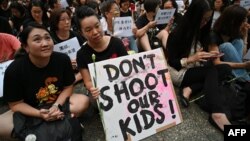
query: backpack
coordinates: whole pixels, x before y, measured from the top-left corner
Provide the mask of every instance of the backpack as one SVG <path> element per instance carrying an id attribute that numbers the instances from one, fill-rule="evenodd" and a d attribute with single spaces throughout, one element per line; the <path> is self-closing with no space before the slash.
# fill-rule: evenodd
<path id="1" fill-rule="evenodd" d="M 68 98 L 62 108 L 62 110 L 65 114 L 64 118 L 65 119 L 48 122 L 40 118 L 26 116 L 19 112 L 14 112 L 13 117 L 14 128 L 13 132 L 13 136 L 14 138 L 18 138 L 20 140 L 25 140 L 25 138 L 29 135 L 33 135 L 35 136 L 37 141 L 82 141 L 82 129 L 79 120 L 76 118 L 71 118 L 71 116 L 68 107 L 69 109 L 69 100 Z M 39 108 L 45 108 L 43 107 L 45 106 L 41 107 Z"/>

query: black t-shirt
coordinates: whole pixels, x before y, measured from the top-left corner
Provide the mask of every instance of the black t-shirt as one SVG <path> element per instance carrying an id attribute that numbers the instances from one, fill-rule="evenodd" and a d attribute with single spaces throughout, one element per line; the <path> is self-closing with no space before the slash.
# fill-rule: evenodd
<path id="1" fill-rule="evenodd" d="M 85 41 L 82 36 L 81 36 L 77 33 L 73 31 L 70 30 L 70 35 L 68 39 L 66 39 L 68 40 L 72 38 L 77 37 L 77 39 L 80 45 L 81 46 L 84 42 Z M 55 44 L 56 44 L 66 41 L 66 40 L 64 40 L 59 39 L 55 32 L 51 32 L 51 35 L 53 39 L 54 43 Z"/>
<path id="2" fill-rule="evenodd" d="M 122 56 L 128 55 L 126 50 L 121 40 L 115 37 L 111 37 L 110 41 L 107 48 L 103 51 L 101 52 L 97 52 L 90 47 L 87 43 L 77 52 L 77 64 L 79 69 L 83 68 L 88 69 L 88 64 L 93 63 L 92 56 L 92 54 L 95 54 L 96 56 L 96 62 L 108 59 L 115 58 Z"/>
<path id="3" fill-rule="evenodd" d="M 129 10 L 126 12 L 120 11 L 120 17 L 132 16 L 132 12 Z"/>
<path id="4" fill-rule="evenodd" d="M 29 13 L 25 13 L 23 17 L 20 18 L 13 16 L 9 19 L 13 22 L 13 26 L 15 30 L 16 29 L 19 33 L 20 30 L 21 25 L 22 26 L 24 21 L 29 18 L 31 17 L 27 14 Z"/>
<path id="5" fill-rule="evenodd" d="M 75 80 L 73 71 L 69 57 L 66 55 L 61 53 L 53 52 L 51 56 L 50 60 L 47 66 L 43 68 L 39 68 L 34 65 L 29 59 L 28 55 L 24 56 L 13 61 L 9 66 L 5 72 L 4 83 L 4 99 L 8 102 L 13 102 L 22 100 L 26 103 L 34 107 L 37 107 L 39 103 L 54 103 L 58 96 L 65 86 L 71 86 Z M 48 96 L 43 98 L 38 99 L 37 97 L 42 97 L 46 95 Z"/>
<path id="6" fill-rule="evenodd" d="M 137 28 L 140 29 L 147 25 L 150 21 L 147 19 L 146 14 L 144 14 L 138 18 L 136 22 L 136 24 L 135 22 Z M 156 27 L 152 28 L 150 28 L 147 32 L 147 33 L 149 37 L 154 36 L 156 36 L 162 28 L 162 26 L 160 25 L 156 25 Z"/>
<path id="7" fill-rule="evenodd" d="M 8 21 L 11 16 L 11 11 L 9 7 L 7 10 L 3 10 L 0 6 L 0 16 L 5 17 Z"/>

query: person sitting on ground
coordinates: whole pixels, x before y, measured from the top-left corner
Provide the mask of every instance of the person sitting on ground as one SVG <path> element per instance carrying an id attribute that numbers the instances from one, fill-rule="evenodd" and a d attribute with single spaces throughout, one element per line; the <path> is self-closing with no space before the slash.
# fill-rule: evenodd
<path id="1" fill-rule="evenodd" d="M 162 3 L 161 8 L 164 9 L 175 9 L 175 12 L 172 18 L 172 20 L 170 20 L 168 24 L 165 24 L 161 25 L 163 29 L 164 27 L 168 32 L 169 33 L 174 29 L 181 19 L 182 15 L 179 13 L 178 12 L 178 6 L 175 0 L 163 0 Z"/>
<path id="2" fill-rule="evenodd" d="M 229 7 L 230 1 L 231 0 L 214 0 L 213 3 L 213 7 L 214 11 L 213 15 L 212 19 L 213 18 L 212 22 L 212 26 L 213 28 L 214 24 L 224 10 L 228 5 Z"/>
<path id="3" fill-rule="evenodd" d="M 50 29 L 52 38 L 55 44 L 57 44 L 75 37 L 76 36 L 80 46 L 84 43 L 84 39 L 77 33 L 71 30 L 71 18 L 70 13 L 68 10 L 64 9 L 56 9 L 51 13 L 50 24 Z M 81 75 L 77 69 L 76 60 L 71 60 L 72 62 L 72 66 L 75 72 L 76 72 L 75 77 L 75 83 L 76 83 L 83 79 L 82 78 Z"/>
<path id="4" fill-rule="evenodd" d="M 9 104 L 10 110 L 0 115 L 0 137 L 12 137 L 15 127 L 13 124 L 13 113 L 18 113 L 30 119 L 39 119 L 42 121 L 47 122 L 47 124 L 52 123 L 52 121 L 62 120 L 66 115 L 64 109 L 68 109 L 69 115 L 71 112 L 71 117 L 77 117 L 86 110 L 89 104 L 89 99 L 85 95 L 79 94 L 73 94 L 73 83 L 75 79 L 73 71 L 69 57 L 65 54 L 53 52 L 53 41 L 47 29 L 38 23 L 30 25 L 24 29 L 20 35 L 20 40 L 22 44 L 22 48 L 26 49 L 26 54 L 13 61 L 9 66 L 5 72 L 4 83 L 4 91 L 3 98 Z M 27 121 L 28 126 L 24 127 L 28 127 L 33 124 Z M 36 127 L 31 127 L 33 131 Z M 78 127 L 80 127 L 80 123 L 79 123 Z M 72 127 L 74 131 L 76 129 Z"/>
<path id="5" fill-rule="evenodd" d="M 9 22 L 13 30 L 15 35 L 17 35 L 21 32 L 20 29 L 21 25 L 23 25 L 23 23 L 26 19 L 30 18 L 30 17 L 27 11 L 23 5 L 17 2 L 12 2 L 10 6 L 11 11 L 12 15 L 10 18 Z"/>
<path id="6" fill-rule="evenodd" d="M 93 63 L 92 57 L 93 53 L 96 57 L 96 62 L 104 60 L 118 57 L 127 55 L 127 52 L 121 40 L 115 37 L 105 35 L 103 30 L 99 19 L 98 16 L 92 8 L 85 6 L 81 6 L 83 7 L 78 8 L 76 12 L 76 17 L 77 17 L 82 34 L 87 40 L 87 41 L 77 53 L 77 65 L 82 76 L 86 89 L 91 93 L 93 98 L 97 99 L 100 93 L 99 89 L 92 84 L 91 77 L 88 68 L 88 64 Z"/>
<path id="7" fill-rule="evenodd" d="M 47 15 L 47 12 L 46 3 L 45 3 L 40 0 L 33 0 L 31 1 L 30 1 L 28 10 L 30 17 L 31 18 L 26 19 L 23 23 L 22 27 L 21 28 L 21 32 L 28 24 L 29 26 L 29 23 L 35 22 L 40 24 L 48 28 L 49 26 L 49 19 Z"/>
<path id="8" fill-rule="evenodd" d="M 218 58 L 214 59 L 214 64 L 226 64 L 230 65 L 233 69 L 233 74 L 237 77 L 241 77 L 246 80 L 250 82 L 250 78 L 248 73 L 246 69 L 250 67 L 250 61 L 243 62 L 243 57 L 245 49 L 246 51 L 247 45 L 247 38 L 249 25 L 247 22 L 247 17 L 248 11 L 242 7 L 238 5 L 233 5 L 228 7 L 227 7 L 215 23 L 214 26 L 213 31 L 210 36 L 210 38 L 209 45 L 210 43 L 209 49 L 210 51 L 214 51 L 222 53 L 224 53 L 224 55 Z"/>
<path id="9" fill-rule="evenodd" d="M 162 43 L 163 48 L 166 48 L 166 44 L 168 37 L 168 32 L 165 30 L 163 30 L 159 29 L 155 20 L 155 17 L 158 10 L 160 6 L 160 4 L 159 0 L 145 0 L 144 3 L 144 8 L 146 12 L 138 18 L 136 22 L 136 26 L 138 29 L 136 33 L 137 37 L 139 37 L 139 43 L 139 47 L 143 47 L 143 50 L 146 51 L 153 49 L 151 48 L 156 48 L 153 46 L 159 46 L 152 40 L 154 40 L 154 36 L 155 37 L 160 40 L 161 45 Z M 141 38 L 145 33 L 147 37 L 148 38 Z"/>
<path id="10" fill-rule="evenodd" d="M 14 59 L 14 55 L 21 46 L 21 44 L 19 40 L 14 36 L 10 34 L 4 33 L 0 33 L 0 46 L 1 44 L 0 51 L 0 63 L 10 60 Z"/>
<path id="11" fill-rule="evenodd" d="M 119 17 L 120 17 L 120 10 L 118 6 L 114 0 L 108 0 L 104 2 L 103 1 L 101 8 L 102 15 L 104 16 L 104 20 L 102 20 L 102 25 L 106 31 L 104 31 L 106 35 L 108 35 L 112 36 L 114 31 L 113 32 L 114 24 L 114 18 Z M 128 37 L 121 37 L 122 40 L 127 51 L 132 50 L 136 52 L 138 52 L 138 49 L 135 41 L 135 37 L 134 36 L 130 36 Z M 135 35 L 137 30 L 137 29 L 133 23 L 134 27 L 132 30 L 134 33 Z"/>
<path id="12" fill-rule="evenodd" d="M 172 32 L 170 33 L 167 44 L 167 49 L 165 50 L 166 58 L 168 58 L 169 69 L 172 80 L 174 84 L 180 87 L 180 91 L 179 94 L 181 102 L 184 107 L 189 107 L 189 99 L 192 94 L 202 91 L 205 93 L 205 97 L 209 104 L 210 112 L 209 122 L 214 123 L 218 126 L 220 130 L 224 130 L 224 125 L 228 125 L 231 124 L 228 119 L 225 113 L 225 108 L 223 104 L 224 100 L 223 95 L 219 91 L 219 77 L 225 78 L 222 74 L 218 74 L 219 70 L 224 70 L 223 75 L 230 74 L 231 70 L 229 66 L 225 64 L 216 67 L 209 64 L 202 66 L 203 62 L 204 63 L 213 56 L 218 54 L 217 53 L 204 51 L 203 49 L 206 45 L 207 33 L 209 33 L 211 25 L 212 8 L 209 0 L 193 0 L 180 22 Z"/>

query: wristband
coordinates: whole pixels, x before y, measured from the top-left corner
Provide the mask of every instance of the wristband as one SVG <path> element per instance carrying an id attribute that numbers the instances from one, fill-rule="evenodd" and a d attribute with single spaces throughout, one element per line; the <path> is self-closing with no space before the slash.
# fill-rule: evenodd
<path id="1" fill-rule="evenodd" d="M 61 105 L 57 103 L 54 103 L 52 106 L 56 107 L 57 109 L 61 109 Z"/>

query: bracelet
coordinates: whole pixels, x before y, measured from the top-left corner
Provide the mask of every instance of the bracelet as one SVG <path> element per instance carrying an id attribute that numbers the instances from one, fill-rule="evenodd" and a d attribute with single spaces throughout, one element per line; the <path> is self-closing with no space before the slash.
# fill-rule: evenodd
<path id="1" fill-rule="evenodd" d="M 60 109 L 59 106 L 60 108 L 60 104 L 56 103 L 55 103 L 51 106 L 58 108 L 56 109 Z"/>

